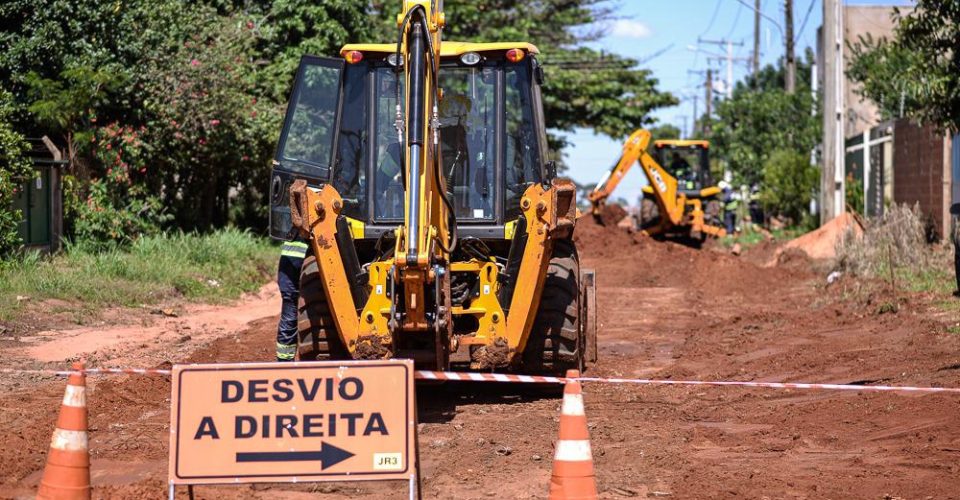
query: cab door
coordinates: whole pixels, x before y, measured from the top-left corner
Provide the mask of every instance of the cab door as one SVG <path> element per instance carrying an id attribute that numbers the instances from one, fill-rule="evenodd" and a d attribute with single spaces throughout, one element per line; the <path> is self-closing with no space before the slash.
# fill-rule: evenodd
<path id="1" fill-rule="evenodd" d="M 270 204 L 269 225 L 271 238 L 286 239 L 290 237 L 292 228 L 289 203 L 289 187 L 296 179 L 306 179 L 310 185 L 316 186 L 329 181 L 334 162 L 340 117 L 344 61 L 340 59 L 304 56 L 299 65 L 274 160 L 270 184 Z"/>

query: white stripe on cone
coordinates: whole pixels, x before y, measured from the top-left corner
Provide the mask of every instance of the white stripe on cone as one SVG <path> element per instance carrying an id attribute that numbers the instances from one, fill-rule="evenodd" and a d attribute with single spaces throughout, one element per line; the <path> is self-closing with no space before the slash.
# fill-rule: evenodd
<path id="1" fill-rule="evenodd" d="M 576 462 L 592 460 L 591 446 L 589 440 L 557 440 L 554 459 L 557 461 Z"/>
<path id="2" fill-rule="evenodd" d="M 79 431 L 65 430 L 57 428 L 54 431 L 51 441 L 51 448 L 64 451 L 87 451 L 88 447 L 88 440 L 86 431 Z"/>
<path id="3" fill-rule="evenodd" d="M 81 386 L 67 385 L 63 400 L 62 402 L 63 406 L 76 407 L 86 407 L 85 394 L 85 387 Z"/>
<path id="4" fill-rule="evenodd" d="M 585 411 L 583 398 L 582 394 L 566 394 L 563 398 L 561 413 L 564 415 L 573 416 L 585 416 Z"/>

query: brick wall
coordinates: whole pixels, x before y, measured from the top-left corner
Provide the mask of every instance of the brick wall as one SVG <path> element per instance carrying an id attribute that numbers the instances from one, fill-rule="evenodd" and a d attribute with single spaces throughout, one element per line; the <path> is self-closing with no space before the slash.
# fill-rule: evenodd
<path id="1" fill-rule="evenodd" d="M 945 212 L 949 207 L 949 202 L 944 195 L 944 182 L 950 179 L 944 179 L 945 157 L 945 137 L 930 126 L 919 127 L 906 120 L 896 121 L 894 132 L 894 201 L 899 204 L 919 205 L 921 210 L 933 223 L 937 236 L 942 237 L 945 233 Z"/>

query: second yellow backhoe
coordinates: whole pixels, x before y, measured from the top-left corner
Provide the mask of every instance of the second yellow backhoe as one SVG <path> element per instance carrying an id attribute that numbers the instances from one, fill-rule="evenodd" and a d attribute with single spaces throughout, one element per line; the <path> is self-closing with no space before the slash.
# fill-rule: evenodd
<path id="1" fill-rule="evenodd" d="M 650 236 L 667 236 L 689 238 L 701 242 L 708 237 L 723 237 L 727 232 L 720 226 L 721 190 L 710 181 L 708 153 L 709 143 L 703 141 L 661 140 L 653 143 L 658 159 L 648 152 L 651 141 L 651 132 L 642 129 L 636 131 L 626 140 L 620 157 L 588 196 L 592 213 L 599 221 L 607 200 L 633 165 L 639 163 L 650 185 L 643 187 L 644 196 L 641 204 L 640 229 Z"/>

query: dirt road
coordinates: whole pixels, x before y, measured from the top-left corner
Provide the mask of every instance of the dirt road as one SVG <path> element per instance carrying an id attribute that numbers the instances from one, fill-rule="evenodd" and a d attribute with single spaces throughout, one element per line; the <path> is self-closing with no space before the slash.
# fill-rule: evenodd
<path id="1" fill-rule="evenodd" d="M 802 261 L 768 268 L 726 255 L 641 239 L 585 221 L 578 226 L 584 266 L 597 269 L 600 316 L 600 363 L 590 373 L 599 376 L 960 386 L 960 336 L 946 331 L 947 318 L 932 308 L 937 297 L 910 295 L 897 314 L 877 314 L 881 298 L 851 300 L 852 283 L 829 286 Z M 585 397 L 601 497 L 719 498 L 960 498 L 960 396 L 715 388 L 633 387 L 586 384 Z M 418 392 L 425 498 L 545 498 L 560 401 L 554 396 L 521 392 L 501 386 L 422 387 Z M 91 379 L 91 440 L 96 498 L 161 498 L 165 492 L 169 382 L 161 378 L 118 377 Z M 63 384 L 55 380 L 23 376 L 3 379 L 0 390 L 0 496 L 28 496 L 37 485 Z M 242 361 L 270 359 L 276 320 L 268 315 L 241 328 L 208 327 L 199 335 L 161 326 L 154 340 L 141 337 L 122 341 L 97 355 L 100 363 L 163 367 L 174 362 Z M 271 485 L 197 489 L 200 498 L 405 498 L 404 485 L 384 482 L 321 485 Z M 31 350 L 35 339 L 3 342 L 0 355 L 19 366 L 54 366 Z M 269 292 L 237 307 L 235 313 L 271 298 Z"/>

